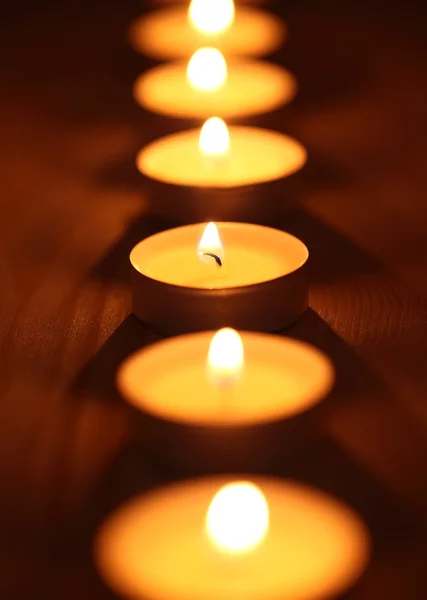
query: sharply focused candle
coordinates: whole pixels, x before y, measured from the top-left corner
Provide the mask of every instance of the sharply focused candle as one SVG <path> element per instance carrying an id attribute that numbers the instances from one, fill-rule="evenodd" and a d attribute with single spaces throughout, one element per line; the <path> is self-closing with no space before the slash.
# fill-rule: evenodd
<path id="1" fill-rule="evenodd" d="M 205 119 L 213 115 L 224 118 L 253 116 L 270 112 L 279 108 L 292 100 L 298 90 L 295 77 L 282 67 L 269 62 L 232 58 L 226 61 L 219 49 L 212 47 L 198 48 L 189 61 L 180 61 L 158 65 L 141 75 L 136 81 L 134 87 L 134 97 L 139 104 L 150 111 L 170 117 L 189 119 Z"/>
<path id="2" fill-rule="evenodd" d="M 277 17 L 264 11 L 248 7 L 234 6 L 233 0 L 192 0 L 189 6 L 174 6 L 151 12 L 137 19 L 130 29 L 130 40 L 135 49 L 144 54 L 160 60 L 168 60 L 180 58 L 187 58 L 200 47 L 206 45 L 213 45 L 227 55 L 265 56 L 277 50 L 286 38 L 286 25 Z"/>
<path id="3" fill-rule="evenodd" d="M 308 250 L 302 242 L 290 234 L 272 228 L 244 223 L 197 224 L 167 230 L 141 241 L 132 251 L 130 257 L 133 279 L 133 308 L 136 315 L 156 330 L 166 334 L 170 334 L 231 326 L 236 328 L 268 331 L 279 330 L 293 322 L 304 312 L 307 306 L 308 285 L 305 268 L 308 258 Z"/>
<path id="4" fill-rule="evenodd" d="M 212 116 L 201 128 L 181 132 L 158 139 L 141 150 L 137 157 L 137 168 L 147 179 L 146 189 L 151 184 L 153 197 L 152 210 L 182 220 L 224 219 L 261 221 L 267 218 L 276 219 L 294 203 L 300 184 L 301 172 L 307 161 L 307 151 L 298 141 L 275 131 L 260 128 L 237 126 L 228 127 L 223 120 Z"/>
<path id="5" fill-rule="evenodd" d="M 364 571 L 370 552 L 370 536 L 362 520 L 346 505 L 325 493 L 295 482 L 268 477 L 233 478 L 220 476 L 186 481 L 156 490 L 135 499 L 121 507 L 100 529 L 95 546 L 96 561 L 102 575 L 115 592 L 128 598 L 154 600 L 274 600 L 285 598 L 303 600 L 321 600 L 337 596 L 353 585 Z"/>

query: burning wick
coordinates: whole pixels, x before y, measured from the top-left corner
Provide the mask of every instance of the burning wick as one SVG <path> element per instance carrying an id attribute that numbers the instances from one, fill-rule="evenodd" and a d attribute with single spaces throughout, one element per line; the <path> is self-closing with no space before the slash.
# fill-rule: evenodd
<path id="1" fill-rule="evenodd" d="M 222 261 L 220 257 L 213 253 L 212 253 L 205 252 L 201 254 L 204 256 L 209 256 L 213 258 L 216 262 L 219 267 L 222 267 Z"/>
<path id="2" fill-rule="evenodd" d="M 225 259 L 224 250 L 219 235 L 218 229 L 215 223 L 210 222 L 206 227 L 197 248 L 197 252 L 199 259 L 207 264 L 215 265 L 218 267 L 222 267 Z"/>

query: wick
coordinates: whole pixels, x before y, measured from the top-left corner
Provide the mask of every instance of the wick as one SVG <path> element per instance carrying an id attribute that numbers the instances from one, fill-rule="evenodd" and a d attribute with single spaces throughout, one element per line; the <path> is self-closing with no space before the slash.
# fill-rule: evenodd
<path id="1" fill-rule="evenodd" d="M 208 256 L 213 257 L 219 267 L 222 267 L 222 262 L 220 258 L 220 257 L 213 253 L 203 253 L 204 256 Z"/>

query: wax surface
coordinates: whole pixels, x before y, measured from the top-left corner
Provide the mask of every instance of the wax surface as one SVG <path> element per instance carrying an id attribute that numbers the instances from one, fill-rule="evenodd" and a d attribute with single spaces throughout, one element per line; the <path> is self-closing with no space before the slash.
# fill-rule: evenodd
<path id="1" fill-rule="evenodd" d="M 230 140 L 230 148 L 228 154 L 220 160 L 204 155 L 199 147 L 200 131 L 195 129 L 167 136 L 150 144 L 140 152 L 137 158 L 137 167 L 144 174 L 154 179 L 173 184 L 198 187 L 213 187 L 224 188 L 255 184 L 276 180 L 288 176 L 302 168 L 307 160 L 306 150 L 301 144 L 292 138 L 276 132 L 258 128 L 233 126 L 229 128 Z"/>
<path id="2" fill-rule="evenodd" d="M 268 62 L 232 59 L 228 61 L 228 78 L 224 86 L 215 91 L 201 91 L 192 88 L 186 77 L 187 62 L 178 62 L 163 64 L 147 71 L 138 78 L 134 85 L 134 97 L 139 104 L 153 112 L 176 118 L 198 118 L 203 119 L 215 116 L 225 118 L 250 116 L 270 112 L 291 101 L 296 94 L 297 84 L 294 76 L 282 67 Z"/>
<path id="3" fill-rule="evenodd" d="M 214 46 L 223 52 L 227 57 L 233 55 L 265 56 L 279 48 L 286 36 L 286 27 L 280 19 L 266 12 L 246 7 L 236 7 L 235 21 L 225 32 L 214 35 L 199 33 L 190 22 L 188 16 L 188 5 L 183 6 L 175 6 L 152 12 L 139 18 L 131 27 L 129 34 L 131 43 L 139 52 L 160 60 L 167 60 L 179 58 L 189 58 L 199 48 L 203 46 Z"/>
<path id="4" fill-rule="evenodd" d="M 206 363 L 209 348 L 214 332 L 204 332 L 169 339 L 153 345 L 135 354 L 125 361 L 118 373 L 118 386 L 123 395 L 137 408 L 156 415 L 164 419 L 195 425 L 228 426 L 258 424 L 291 417 L 306 410 L 321 401 L 331 389 L 334 379 L 334 371 L 330 360 L 322 353 L 308 344 L 282 337 L 249 332 L 241 333 L 245 356 L 245 368 L 241 380 L 232 388 L 224 390 L 215 386 L 208 375 Z"/>
<path id="5" fill-rule="evenodd" d="M 222 268 L 214 263 L 207 264 L 199 259 L 197 252 L 197 246 L 203 234 L 206 224 L 197 224 L 171 229 L 147 238 L 134 247 L 130 256 L 131 263 L 136 270 L 150 278 L 177 286 L 208 289 L 224 289 L 260 283 L 286 275 L 300 268 L 308 260 L 308 252 L 306 247 L 300 240 L 282 231 L 267 227 L 243 223 L 217 223 L 225 254 Z"/>
<path id="6" fill-rule="evenodd" d="M 370 550 L 370 539 L 366 528 L 358 516 L 348 507 L 330 496 L 298 483 L 272 478 L 249 477 L 266 495 L 270 513 L 270 528 L 264 543 L 245 558 L 218 556 L 204 531 L 204 520 L 209 504 L 216 492 L 234 478 L 221 476 L 183 482 L 140 496 L 119 509 L 101 529 L 96 542 L 95 555 L 98 566 L 104 578 L 116 592 L 130 598 L 149 600 L 278 600 L 286 598 L 294 600 L 324 600 L 343 591 L 357 580 L 365 568 Z"/>

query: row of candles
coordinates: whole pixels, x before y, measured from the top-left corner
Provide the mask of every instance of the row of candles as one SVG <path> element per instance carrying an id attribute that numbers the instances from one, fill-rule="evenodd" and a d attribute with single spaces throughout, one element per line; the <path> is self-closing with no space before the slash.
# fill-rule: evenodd
<path id="1" fill-rule="evenodd" d="M 146 180 L 157 185 L 154 210 L 185 221 L 195 213 L 207 222 L 172 228 L 141 241 L 131 252 L 133 309 L 141 320 L 168 338 L 141 350 L 123 362 L 116 379 L 122 396 L 148 421 L 155 450 L 189 470 L 196 464 L 214 471 L 235 465 L 249 471 L 254 453 L 270 462 L 298 419 L 313 412 L 333 388 L 334 368 L 328 357 L 311 345 L 269 333 L 283 329 L 301 316 L 308 306 L 307 249 L 302 241 L 283 231 L 249 222 L 224 222 L 223 215 L 236 214 L 244 221 L 250 220 L 254 197 L 263 208 L 255 214 L 276 216 L 265 190 L 273 183 L 283 196 L 288 180 L 305 166 L 307 154 L 301 143 L 276 131 L 238 125 L 228 127 L 223 118 L 247 117 L 276 109 L 292 99 L 297 89 L 296 78 L 279 66 L 247 57 L 269 55 L 282 44 L 288 30 L 279 19 L 257 8 L 234 6 L 233 0 L 192 0 L 190 6 L 174 6 L 148 12 L 131 27 L 131 41 L 137 49 L 156 59 L 169 61 L 144 73 L 135 83 L 134 96 L 144 108 L 167 117 L 206 119 L 203 127 L 163 137 L 142 148 L 136 163 Z M 370 544 L 366 526 L 349 507 L 324 493 L 301 484 L 273 477 L 220 475 L 180 482 L 138 497 L 122 507 L 100 528 L 95 545 L 96 562 L 107 583 L 122 596 L 142 600 L 276 600 L 283 598 L 311 600 L 335 596 L 357 581 L 367 562 Z"/>

